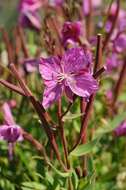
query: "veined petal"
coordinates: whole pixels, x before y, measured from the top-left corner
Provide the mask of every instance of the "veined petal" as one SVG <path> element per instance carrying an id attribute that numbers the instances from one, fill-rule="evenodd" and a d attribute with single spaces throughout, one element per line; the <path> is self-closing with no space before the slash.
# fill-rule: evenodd
<path id="1" fill-rule="evenodd" d="M 8 104 L 9 103 L 4 103 L 2 107 L 3 112 L 4 116 L 4 120 L 7 125 L 14 125 L 15 123 L 15 122 L 12 115 L 11 110 Z"/>
<path id="2" fill-rule="evenodd" d="M 40 60 L 39 67 L 39 71 L 41 75 L 44 80 L 55 80 L 57 76 L 58 73 L 61 72 L 60 61 L 58 57 L 51 57 L 49 58 L 48 58 L 44 59 L 46 58 L 41 58 Z"/>
<path id="3" fill-rule="evenodd" d="M 23 137 L 21 131 L 20 126 L 19 126 L 15 124 L 16 125 L 2 125 L 0 128 L 0 138 L 1 140 L 5 140 L 9 142 L 13 142 L 20 141 L 22 139 L 23 141 Z"/>
<path id="4" fill-rule="evenodd" d="M 64 55 L 61 61 L 63 63 L 64 67 L 64 71 L 67 73 L 72 72 L 77 73 L 79 71 L 86 69 L 86 70 L 89 69 L 90 65 L 91 67 L 92 59 L 92 54 L 87 50 L 85 50 L 81 48 L 73 48 L 69 50 L 64 54 Z"/>
<path id="5" fill-rule="evenodd" d="M 67 83 L 74 94 L 75 94 L 82 97 L 87 98 L 93 93 L 95 93 L 98 89 L 98 85 L 97 81 L 93 78 L 91 74 L 85 73 L 87 74 L 73 76 L 68 78 L 67 81 Z"/>
<path id="6" fill-rule="evenodd" d="M 47 109 L 49 107 L 61 97 L 63 86 L 59 84 L 58 84 L 54 86 L 53 85 L 50 87 L 45 88 L 43 96 L 43 102 L 42 103 L 44 108 Z"/>

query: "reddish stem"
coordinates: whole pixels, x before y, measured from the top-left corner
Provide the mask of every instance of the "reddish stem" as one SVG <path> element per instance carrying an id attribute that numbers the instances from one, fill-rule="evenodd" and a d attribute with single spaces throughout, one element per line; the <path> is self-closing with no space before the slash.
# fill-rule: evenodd
<path id="1" fill-rule="evenodd" d="M 89 0 L 89 9 L 90 9 L 89 13 L 86 17 L 86 29 L 87 29 L 86 33 L 87 39 L 89 39 L 91 35 L 92 31 L 92 16 L 93 12 L 92 5 L 92 0 Z"/>
<path id="2" fill-rule="evenodd" d="M 16 78 L 20 85 L 22 89 L 31 102 L 33 106 L 38 114 L 40 118 L 42 123 L 43 123 L 43 128 L 44 128 L 49 140 L 50 144 L 51 144 L 54 151 L 56 155 L 58 160 L 66 172 L 67 170 L 67 169 L 64 165 L 61 159 L 61 158 L 58 148 L 54 135 L 53 131 L 51 130 L 50 125 L 45 117 L 44 113 L 43 115 L 44 108 L 40 105 L 38 101 L 36 101 L 35 97 L 34 97 L 29 89 L 21 78 L 19 74 L 14 65 L 15 64 L 10 64 L 10 68 L 12 72 Z"/>
<path id="3" fill-rule="evenodd" d="M 17 29 L 21 42 L 23 53 L 24 53 L 24 57 L 27 58 L 29 57 L 29 53 L 27 47 L 26 48 L 26 43 L 24 34 L 23 29 L 19 26 L 18 25 Z"/>
<path id="4" fill-rule="evenodd" d="M 0 79 L 0 84 L 1 84 L 6 87 L 15 92 L 23 96 L 26 96 L 23 90 L 20 88 L 2 79 Z"/>
<path id="5" fill-rule="evenodd" d="M 109 33 L 107 33 L 104 41 L 103 47 L 103 51 L 104 51 L 109 41 L 110 40 L 114 30 L 115 29 L 118 18 L 120 7 L 120 0 L 117 0 L 117 7 L 114 19 L 112 23 L 112 25 Z"/>
<path id="6" fill-rule="evenodd" d="M 24 139 L 31 143 L 35 148 L 38 152 L 42 153 L 42 155 L 43 155 L 46 162 L 47 164 L 48 162 L 48 157 L 45 150 L 44 146 L 30 134 L 23 129 L 21 129 L 23 137 L 24 137 Z"/>
<path id="7" fill-rule="evenodd" d="M 82 120 L 80 133 L 76 143 L 74 147 L 71 149 L 74 150 L 78 144 L 82 141 L 82 143 L 86 143 L 87 139 L 87 132 L 86 132 L 90 116 L 90 115 L 92 108 L 95 96 L 95 94 L 92 94 L 90 97 L 89 101 L 86 106 L 85 113 L 85 115 L 84 115 Z M 98 77 L 99 75 L 99 71 L 101 75 L 101 70 L 103 73 L 104 69 L 105 68 L 100 68 L 102 69 L 98 70 L 99 65 L 101 65 L 102 55 L 102 46 L 101 39 L 102 41 L 101 35 L 98 34 L 97 39 L 97 45 L 96 56 L 94 68 L 94 72 L 95 72 L 93 76 L 94 76 L 94 78 Z"/>
<path id="8" fill-rule="evenodd" d="M 62 111 L 61 98 L 58 102 L 58 116 L 59 124 L 59 128 L 61 139 L 63 146 L 65 160 L 67 168 L 70 169 L 70 165 L 68 159 L 68 153 L 67 142 L 64 129 L 62 119 L 61 121 Z"/>
<path id="9" fill-rule="evenodd" d="M 126 58 L 122 66 L 122 67 L 119 77 L 119 78 L 115 86 L 114 92 L 114 96 L 112 105 L 113 109 L 115 105 L 117 100 L 122 88 L 122 86 L 126 78 Z"/>
<path id="10" fill-rule="evenodd" d="M 6 49 L 8 54 L 8 59 L 9 63 L 13 62 L 13 55 L 14 57 L 13 52 L 13 48 L 9 38 L 8 34 L 5 30 L 4 28 L 0 28 L 0 30 L 2 33 L 5 45 L 6 45 Z"/>

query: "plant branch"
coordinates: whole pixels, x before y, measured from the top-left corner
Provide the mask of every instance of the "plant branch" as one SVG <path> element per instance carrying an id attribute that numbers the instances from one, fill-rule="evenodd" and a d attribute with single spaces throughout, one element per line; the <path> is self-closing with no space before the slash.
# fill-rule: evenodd
<path id="1" fill-rule="evenodd" d="M 50 125 L 47 120 L 45 116 L 47 116 L 43 113 L 45 113 L 45 111 L 41 104 L 38 102 L 32 94 L 32 93 L 20 76 L 17 70 L 14 65 L 15 64 L 10 64 L 10 68 L 13 74 L 17 80 L 19 82 L 20 86 L 24 92 L 25 94 L 29 99 L 39 116 L 42 123 L 43 123 L 43 127 L 48 137 L 50 144 L 51 144 L 54 151 L 58 160 L 63 168 L 64 168 L 65 171 L 67 171 L 67 169 L 64 165 L 61 159 L 61 158 L 58 148 L 54 135 L 54 134 L 51 128 L 50 129 Z"/>
<path id="2" fill-rule="evenodd" d="M 6 87 L 15 92 L 23 96 L 27 96 L 26 95 L 24 92 L 21 88 L 14 85 L 6 81 L 7 80 L 0 79 L 0 84 L 1 84 Z"/>
<path id="3" fill-rule="evenodd" d="M 103 45 L 103 51 L 104 51 L 109 41 L 110 40 L 114 30 L 115 29 L 118 18 L 120 7 L 120 0 L 117 0 L 117 7 L 114 19 L 112 23 L 111 29 L 110 30 L 108 34 L 107 32 Z"/>
<path id="4" fill-rule="evenodd" d="M 112 105 L 113 109 L 115 105 L 117 100 L 122 88 L 123 83 L 126 78 L 126 57 L 125 60 L 122 66 L 121 72 L 120 73 L 119 78 L 115 86 L 114 92 L 114 96 Z"/>
<path id="5" fill-rule="evenodd" d="M 81 140 L 84 144 L 86 141 L 86 136 L 87 136 L 86 132 L 90 116 L 90 115 L 92 108 L 95 96 L 95 94 L 92 94 L 89 99 L 89 101 L 86 106 L 85 110 L 85 114 L 82 119 L 81 128 L 79 136 L 76 143 L 72 149 L 73 150 L 78 146 L 76 145 L 80 144 Z M 94 68 L 94 72 L 95 72 L 93 76 L 95 77 L 93 78 L 95 78 L 99 77 L 104 70 L 105 69 L 104 67 L 99 70 L 98 70 L 99 65 L 101 65 L 101 62 L 100 62 L 102 59 L 102 47 L 101 43 L 102 45 L 101 40 L 102 40 L 101 35 L 98 34 L 97 39 L 97 43 L 96 56 Z"/>
<path id="6" fill-rule="evenodd" d="M 67 142 L 64 129 L 63 125 L 63 121 L 61 120 L 62 112 L 61 98 L 58 102 L 58 116 L 59 124 L 59 128 L 61 139 L 63 146 L 64 153 L 66 165 L 69 170 L 70 168 L 70 167 L 68 159 L 68 153 Z"/>
<path id="7" fill-rule="evenodd" d="M 42 153 L 42 155 L 43 155 L 46 162 L 47 164 L 48 162 L 48 157 L 45 150 L 44 146 L 30 134 L 23 129 L 21 129 L 23 137 L 23 138 L 32 144 L 38 152 Z"/>

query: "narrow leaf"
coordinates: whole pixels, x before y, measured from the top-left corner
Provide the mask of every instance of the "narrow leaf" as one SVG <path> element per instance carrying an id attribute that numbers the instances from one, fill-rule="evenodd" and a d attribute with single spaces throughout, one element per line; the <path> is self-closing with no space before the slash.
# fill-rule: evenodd
<path id="1" fill-rule="evenodd" d="M 85 155 L 89 153 L 93 150 L 97 143 L 98 143 L 99 139 L 96 139 L 88 143 L 77 146 L 70 154 L 72 156 L 77 156 L 77 157 Z"/>
<path id="2" fill-rule="evenodd" d="M 106 123 L 104 127 L 101 128 L 96 130 L 95 135 L 96 139 L 99 135 L 101 136 L 107 133 L 111 132 L 117 127 L 118 127 L 119 124 L 125 119 L 126 119 L 126 112 L 123 113 L 113 117 L 115 118 L 111 120 L 110 120 Z"/>
<path id="3" fill-rule="evenodd" d="M 83 113 L 78 113 L 74 114 L 70 113 L 66 115 L 61 119 L 64 121 L 64 122 L 68 120 L 72 120 L 82 116 L 85 114 Z"/>

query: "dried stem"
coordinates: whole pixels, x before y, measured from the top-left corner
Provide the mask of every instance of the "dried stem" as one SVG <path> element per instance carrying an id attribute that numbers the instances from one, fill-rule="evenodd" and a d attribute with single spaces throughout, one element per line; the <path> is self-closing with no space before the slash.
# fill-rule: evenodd
<path id="1" fill-rule="evenodd" d="M 102 63 L 102 34 L 98 34 L 97 37 L 97 42 L 96 55 L 94 69 L 93 73 L 96 73 L 100 67 Z"/>
<path id="2" fill-rule="evenodd" d="M 107 70 L 105 69 L 107 68 L 103 67 L 97 71 L 93 76 L 96 80 L 98 78 Z"/>

